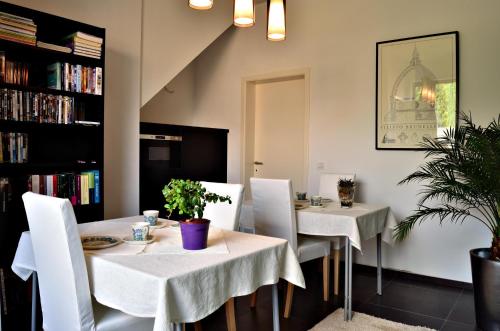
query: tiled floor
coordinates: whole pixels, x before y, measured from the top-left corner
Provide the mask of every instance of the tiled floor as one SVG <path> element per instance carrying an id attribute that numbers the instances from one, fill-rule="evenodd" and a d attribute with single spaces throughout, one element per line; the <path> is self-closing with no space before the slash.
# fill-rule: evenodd
<path id="1" fill-rule="evenodd" d="M 473 294 L 471 290 L 453 287 L 441 286 L 432 283 L 407 279 L 390 272 L 384 273 L 383 296 L 376 295 L 376 276 L 373 271 L 355 267 L 353 273 L 353 310 L 407 324 L 424 326 L 440 330 L 467 331 L 476 330 L 474 313 Z M 322 278 L 319 266 L 320 261 L 312 261 L 302 265 L 306 280 L 307 290 L 295 288 L 291 316 L 288 320 L 281 318 L 281 331 L 295 331 L 308 330 L 328 315 L 343 305 L 342 295 L 334 298 L 333 293 L 329 302 L 322 302 Z M 236 299 L 237 326 L 239 331 L 261 331 L 272 330 L 272 318 L 271 287 L 267 286 L 259 289 L 256 309 L 249 309 L 249 297 L 241 297 Z M 221 331 L 226 330 L 225 312 L 223 307 L 202 321 L 203 331 Z M 6 331 L 29 330 L 29 309 L 12 321 L 15 326 L 4 329 Z M 279 295 L 280 299 L 280 312 L 283 313 L 284 286 L 281 286 Z M 194 329 L 193 324 L 189 324 L 186 329 L 190 331 Z"/>
<path id="2" fill-rule="evenodd" d="M 363 268 L 355 268 L 353 275 L 353 310 L 407 324 L 424 326 L 439 330 L 447 330 L 462 331 L 476 330 L 475 323 L 473 297 L 472 290 L 460 288 L 436 285 L 432 283 L 407 279 L 389 272 L 384 273 L 383 296 L 376 295 L 376 274 Z M 307 290 L 295 289 L 291 316 L 288 320 L 281 318 L 281 330 L 296 331 L 309 329 L 332 312 L 343 305 L 342 297 L 332 297 L 329 302 L 322 302 L 322 280 L 316 260 L 302 265 L 305 274 Z M 245 297 L 236 299 L 237 325 L 239 331 L 257 331 L 272 330 L 272 317 L 271 290 L 269 286 L 259 290 L 257 308 L 253 310 L 249 308 L 249 298 Z M 202 321 L 203 331 L 225 330 L 225 313 L 223 307 Z M 284 285 L 280 291 L 280 312 L 283 312 L 283 303 Z"/>

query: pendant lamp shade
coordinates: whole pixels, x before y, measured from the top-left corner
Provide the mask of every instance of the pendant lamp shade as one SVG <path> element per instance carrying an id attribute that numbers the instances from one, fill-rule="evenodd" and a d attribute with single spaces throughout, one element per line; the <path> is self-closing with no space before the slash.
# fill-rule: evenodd
<path id="1" fill-rule="evenodd" d="M 213 4 L 213 0 L 189 0 L 189 6 L 194 9 L 201 10 L 207 10 L 212 8 Z"/>
<path id="2" fill-rule="evenodd" d="M 255 21 L 255 9 L 254 0 L 234 0 L 234 12 L 233 21 L 235 26 L 242 27 L 250 27 L 254 25 Z"/>
<path id="3" fill-rule="evenodd" d="M 286 19 L 285 6 L 286 8 L 285 0 L 267 0 L 268 11 L 267 28 L 267 39 L 273 41 L 280 41 L 285 40 L 286 36 Z"/>

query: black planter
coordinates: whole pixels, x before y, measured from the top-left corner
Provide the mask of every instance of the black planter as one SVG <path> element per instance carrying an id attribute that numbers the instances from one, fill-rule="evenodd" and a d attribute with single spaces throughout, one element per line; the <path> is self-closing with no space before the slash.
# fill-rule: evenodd
<path id="1" fill-rule="evenodd" d="M 500 331 L 500 262 L 489 259 L 490 255 L 490 248 L 478 248 L 470 251 L 474 292 L 476 323 L 479 328 L 484 331 Z"/>

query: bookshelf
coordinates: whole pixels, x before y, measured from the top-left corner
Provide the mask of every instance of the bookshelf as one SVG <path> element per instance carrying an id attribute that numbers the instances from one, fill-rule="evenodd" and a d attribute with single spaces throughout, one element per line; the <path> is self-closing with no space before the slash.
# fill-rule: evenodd
<path id="1" fill-rule="evenodd" d="M 104 216 L 103 186 L 104 178 L 103 166 L 104 138 L 104 105 L 105 29 L 57 16 L 41 12 L 0 1 L 0 12 L 12 14 L 33 20 L 36 27 L 36 40 L 64 46 L 68 36 L 76 32 L 82 32 L 102 39 L 100 58 L 94 58 L 20 43 L 0 38 L 0 55 L 4 54 L 6 60 L 26 65 L 28 76 L 27 82 L 6 82 L 5 78 L 0 80 L 0 133 L 14 133 L 24 136 L 28 145 L 18 153 L 28 152 L 23 163 L 0 162 L 0 244 L 0 267 L 3 273 L 4 291 L 0 290 L 2 325 L 6 330 L 14 325 L 19 329 L 27 329 L 27 325 L 19 325 L 19 321 L 26 320 L 29 324 L 29 284 L 20 280 L 12 273 L 10 268 L 21 232 L 29 229 L 21 197 L 31 187 L 30 177 L 37 174 L 41 178 L 53 175 L 70 174 L 80 175 L 82 172 L 99 171 L 99 202 L 73 205 L 78 223 L 102 220 Z M 70 88 L 55 89 L 50 87 L 48 67 L 60 62 L 65 79 L 64 64 L 68 64 L 72 74 L 74 67 L 80 75 L 86 70 L 84 78 L 76 76 L 81 85 L 79 89 L 69 83 Z M 16 118 L 2 116 L 2 94 L 6 91 L 14 91 L 25 98 L 33 101 L 25 101 L 23 113 L 17 108 L 20 115 Z M 33 107 L 36 102 L 47 102 L 46 108 L 35 117 Z M 99 92 L 96 87 L 96 68 L 101 68 L 102 72 L 98 80 L 102 88 Z M 67 102 L 74 111 L 62 111 L 62 105 L 57 102 Z M 74 123 L 78 121 L 93 121 L 93 125 Z M 3 186 L 4 193 L 2 193 L 2 180 L 8 178 L 8 186 Z M 50 101 L 35 101 L 35 95 L 39 95 L 41 99 Z M 58 106 L 56 113 L 48 104 Z"/>

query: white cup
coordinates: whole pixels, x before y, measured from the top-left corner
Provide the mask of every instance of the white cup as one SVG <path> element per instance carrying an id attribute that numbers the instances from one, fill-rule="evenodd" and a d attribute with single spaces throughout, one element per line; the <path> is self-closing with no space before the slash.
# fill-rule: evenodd
<path id="1" fill-rule="evenodd" d="M 147 222 L 136 222 L 132 224 L 132 236 L 133 240 L 142 241 L 143 241 L 147 240 L 149 233 L 149 223 Z"/>
<path id="2" fill-rule="evenodd" d="M 150 223 L 149 224 L 150 226 L 154 226 L 157 225 L 159 212 L 158 210 L 146 210 L 144 211 L 143 212 L 144 218 L 144 222 Z"/>

